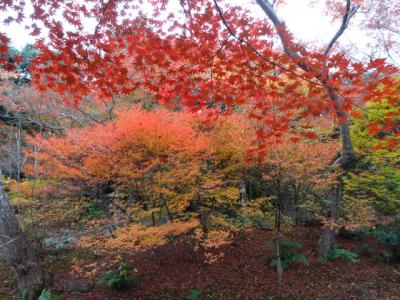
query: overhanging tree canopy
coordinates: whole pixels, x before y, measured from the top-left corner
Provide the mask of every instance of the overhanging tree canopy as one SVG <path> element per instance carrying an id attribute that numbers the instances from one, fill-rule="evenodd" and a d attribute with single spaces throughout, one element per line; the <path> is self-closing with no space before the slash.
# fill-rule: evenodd
<path id="1" fill-rule="evenodd" d="M 385 63 L 385 59 L 372 59 L 368 62 L 356 62 L 335 46 L 357 12 L 368 7 L 367 1 L 327 1 L 327 7 L 341 22 L 336 34 L 326 44 L 317 48 L 297 42 L 276 12 L 276 6 L 280 1 L 257 0 L 255 8 L 265 13 L 266 20 L 257 18 L 252 12 L 240 6 L 218 1 L 198 0 L 180 1 L 174 5 L 173 1 L 159 1 L 93 0 L 75 3 L 67 1 L 41 0 L 29 1 L 35 12 L 26 17 L 24 2 L 9 0 L 1 3 L 0 10 L 11 12 L 5 22 L 21 21 L 30 16 L 32 22 L 29 29 L 38 37 L 37 47 L 41 52 L 32 64 L 33 81 L 39 90 L 53 89 L 59 92 L 68 103 L 78 103 L 82 97 L 90 95 L 102 98 L 110 98 L 114 95 L 129 94 L 140 86 L 150 90 L 158 100 L 168 104 L 180 104 L 196 110 L 220 104 L 230 109 L 236 105 L 249 104 L 252 108 L 249 116 L 261 121 L 254 146 L 256 153 L 263 154 L 268 143 L 273 139 L 278 141 L 283 134 L 289 133 L 295 142 L 299 137 L 315 137 L 308 120 L 318 117 L 336 118 L 340 123 L 343 146 L 343 154 L 339 162 L 345 166 L 354 156 L 348 126 L 348 114 L 356 106 L 361 106 L 368 101 L 379 101 L 384 97 L 391 103 L 397 103 L 399 99 L 394 76 L 397 69 Z M 90 32 L 85 27 L 89 19 L 97 21 L 94 30 Z M 381 10 L 371 9 L 371 23 Z M 7 38 L 2 34 L 2 53 L 6 50 Z M 390 124 L 392 116 L 381 116 Z M 386 146 L 394 145 L 392 140 Z"/>

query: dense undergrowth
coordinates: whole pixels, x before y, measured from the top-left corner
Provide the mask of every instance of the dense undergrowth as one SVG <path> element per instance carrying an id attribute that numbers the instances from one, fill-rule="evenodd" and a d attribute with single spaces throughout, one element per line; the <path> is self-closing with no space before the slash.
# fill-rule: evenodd
<path id="1" fill-rule="evenodd" d="M 318 226 L 295 226 L 284 234 L 285 241 L 281 246 L 285 272 L 281 286 L 277 283 L 273 260 L 275 253 L 273 248 L 274 232 L 270 229 L 254 224 L 233 223 L 229 228 L 214 228 L 205 241 L 202 237 L 200 223 L 196 220 L 179 220 L 156 226 L 136 224 L 126 225 L 116 225 L 109 217 L 94 215 L 90 209 L 82 212 L 80 223 L 69 220 L 68 216 L 47 216 L 48 228 L 45 250 L 49 269 L 54 275 L 52 288 L 44 292 L 46 299 L 86 299 L 301 299 L 396 299 L 400 285 L 399 266 L 396 262 L 395 251 L 399 231 L 387 226 L 371 229 L 361 229 L 354 231 L 344 231 L 339 234 L 336 248 L 327 261 L 320 261 L 315 254 L 315 249 L 320 233 Z M 3 283 L 0 290 L 3 300 L 16 298 L 14 280 L 10 275 L 6 262 L 2 259 L 0 269 L 0 278 Z M 60 208 L 60 202 L 51 202 L 34 207 L 39 213 L 52 207 L 53 212 Z M 68 200 L 63 205 L 71 205 Z M 228 215 L 225 220 L 232 221 Z"/>

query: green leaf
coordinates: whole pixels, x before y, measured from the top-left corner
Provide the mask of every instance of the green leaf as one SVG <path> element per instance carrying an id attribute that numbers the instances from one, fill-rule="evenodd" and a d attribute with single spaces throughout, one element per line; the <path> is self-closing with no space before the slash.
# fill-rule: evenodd
<path id="1" fill-rule="evenodd" d="M 202 292 L 201 291 L 196 289 L 191 289 L 187 297 L 185 298 L 188 300 L 195 300 L 199 299 L 199 298 L 202 294 Z"/>

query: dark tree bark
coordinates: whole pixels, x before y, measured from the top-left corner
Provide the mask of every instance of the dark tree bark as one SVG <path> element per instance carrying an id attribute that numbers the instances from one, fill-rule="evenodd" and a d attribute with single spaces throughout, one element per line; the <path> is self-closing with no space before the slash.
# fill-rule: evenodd
<path id="1" fill-rule="evenodd" d="M 341 141 L 342 145 L 342 154 L 336 162 L 336 164 L 344 170 L 349 169 L 352 165 L 356 158 L 352 144 L 350 129 L 350 124 L 348 114 L 344 111 L 343 104 L 343 99 L 332 87 L 326 86 L 326 88 L 330 98 L 334 105 L 336 111 L 336 115 L 339 121 L 339 125 Z"/>
<path id="2" fill-rule="evenodd" d="M 274 238 L 275 251 L 276 259 L 276 268 L 278 279 L 278 283 L 280 287 L 282 283 L 283 271 L 280 245 L 281 243 L 281 219 L 282 207 L 281 202 L 280 195 L 279 195 L 276 201 L 276 205 L 275 226 L 275 231 L 276 235 Z"/>
<path id="3" fill-rule="evenodd" d="M 161 192 L 160 196 L 163 202 L 163 204 L 165 208 L 170 222 L 172 222 L 174 219 L 172 214 L 170 210 L 169 211 L 168 202 L 167 196 L 162 193 Z"/>
<path id="4" fill-rule="evenodd" d="M 328 228 L 323 228 L 323 230 L 318 242 L 317 251 L 317 255 L 318 257 L 323 259 L 327 259 L 328 256 L 330 251 L 334 248 L 335 244 L 335 233 L 332 229 Z"/>
<path id="5" fill-rule="evenodd" d="M 243 207 L 247 207 L 248 197 L 246 189 L 246 182 L 243 180 L 241 180 L 240 183 L 240 194 L 241 206 Z"/>
<path id="6" fill-rule="evenodd" d="M 328 257 L 330 251 L 336 246 L 335 239 L 336 232 L 334 229 L 327 226 L 328 227 L 324 227 L 322 233 L 318 242 L 317 251 L 317 256 L 324 259 Z M 342 196 L 342 184 L 339 178 L 339 181 L 335 187 L 334 193 L 334 197 L 332 197 L 332 202 L 329 213 L 329 219 L 334 222 L 337 220 L 339 211 L 340 203 Z"/>
<path id="7" fill-rule="evenodd" d="M 41 263 L 31 244 L 21 229 L 17 219 L 5 193 L 2 180 L 0 178 L 0 246 L 6 255 L 8 262 L 16 277 L 17 286 L 21 299 L 36 300 L 41 291 L 46 285 L 46 276 Z"/>

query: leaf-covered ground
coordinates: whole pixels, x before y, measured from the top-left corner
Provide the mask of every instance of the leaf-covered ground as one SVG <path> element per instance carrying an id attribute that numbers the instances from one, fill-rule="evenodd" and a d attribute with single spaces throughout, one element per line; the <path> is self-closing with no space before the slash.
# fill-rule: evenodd
<path id="1" fill-rule="evenodd" d="M 2 256 L 0 251 L 0 300 L 4 300 L 12 298 L 10 296 L 14 294 L 15 290 L 15 284 L 14 280 L 13 275 L 7 267 L 6 264 L 6 260 Z"/>
<path id="2" fill-rule="evenodd" d="M 287 235 L 288 239 L 301 241 L 303 245 L 303 252 L 309 260 L 309 265 L 294 265 L 285 272 L 282 287 L 277 286 L 276 273 L 265 263 L 272 254 L 265 244 L 272 239 L 272 232 L 250 229 L 235 232 L 228 243 L 216 243 L 218 248 L 208 248 L 206 255 L 203 248 L 194 250 L 195 244 L 193 234 L 196 223 L 191 222 L 165 225 L 150 230 L 133 226 L 115 231 L 112 236 L 102 233 L 92 233 L 80 236 L 74 246 L 51 251 L 50 264 L 56 273 L 54 290 L 66 299 L 188 299 L 190 295 L 200 295 L 199 299 L 400 299 L 400 281 L 393 270 L 394 266 L 377 259 L 378 247 L 370 237 L 354 241 L 342 238 L 337 239 L 340 245 L 360 254 L 360 259 L 355 263 L 338 260 L 323 264 L 316 260 L 314 250 L 317 242 L 319 229 L 310 227 L 295 228 L 292 233 Z M 114 268 L 119 262 L 131 260 L 138 270 L 139 278 L 136 288 L 123 292 L 117 292 L 105 287 L 94 288 L 90 284 L 99 280 L 104 273 Z M 3 260 L 0 266 L 0 295 L 5 299 L 11 299 L 14 285 L 10 279 L 11 275 Z"/>

